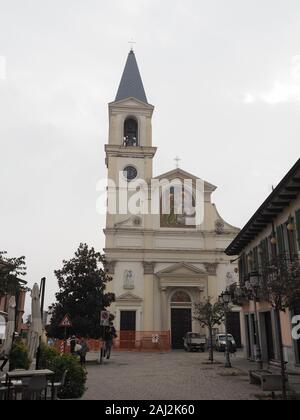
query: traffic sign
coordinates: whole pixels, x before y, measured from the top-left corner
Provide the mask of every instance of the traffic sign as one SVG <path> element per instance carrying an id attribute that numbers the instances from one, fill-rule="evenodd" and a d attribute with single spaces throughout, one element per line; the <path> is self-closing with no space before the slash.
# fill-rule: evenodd
<path id="1" fill-rule="evenodd" d="M 101 311 L 101 315 L 100 324 L 102 326 L 106 326 L 106 327 L 110 325 L 110 313 L 107 311 Z"/>
<path id="2" fill-rule="evenodd" d="M 72 328 L 72 326 L 73 326 L 70 318 L 69 315 L 65 315 L 65 316 L 60 324 L 60 327 L 68 328 Z"/>
<path id="3" fill-rule="evenodd" d="M 160 342 L 160 337 L 157 333 L 156 335 L 153 335 L 152 338 L 152 343 L 155 344 L 159 344 Z"/>

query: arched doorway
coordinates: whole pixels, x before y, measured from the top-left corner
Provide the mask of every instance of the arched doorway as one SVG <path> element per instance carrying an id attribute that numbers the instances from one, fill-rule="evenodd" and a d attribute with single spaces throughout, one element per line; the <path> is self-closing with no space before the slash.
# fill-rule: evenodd
<path id="1" fill-rule="evenodd" d="M 172 348 L 175 349 L 184 349 L 184 343 L 183 338 L 185 334 L 192 331 L 192 300 L 190 296 L 187 292 L 183 291 L 176 291 L 171 297 L 171 326 Z"/>

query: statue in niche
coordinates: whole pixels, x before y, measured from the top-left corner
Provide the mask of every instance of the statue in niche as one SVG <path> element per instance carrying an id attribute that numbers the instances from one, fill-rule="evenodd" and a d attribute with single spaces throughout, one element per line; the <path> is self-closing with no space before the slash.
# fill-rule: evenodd
<path id="1" fill-rule="evenodd" d="M 134 275 L 133 271 L 129 270 L 126 270 L 124 274 L 124 289 L 127 290 L 133 290 L 135 288 L 134 281 Z"/>

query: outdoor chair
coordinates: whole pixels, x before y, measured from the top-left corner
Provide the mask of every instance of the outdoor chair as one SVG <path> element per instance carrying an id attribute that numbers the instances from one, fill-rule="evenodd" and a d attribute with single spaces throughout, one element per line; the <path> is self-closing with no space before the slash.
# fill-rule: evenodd
<path id="1" fill-rule="evenodd" d="M 46 376 L 40 376 L 38 377 L 34 377 L 30 378 L 30 379 L 27 386 L 23 387 L 23 400 L 37 400 L 41 399 L 42 392 L 45 391 L 46 393 L 47 385 L 47 380 Z"/>
<path id="2" fill-rule="evenodd" d="M 2 401 L 6 399 L 8 388 L 6 387 L 0 387 L 0 401 Z"/>
<path id="3" fill-rule="evenodd" d="M 54 390 L 54 399 L 57 400 L 58 393 L 65 385 L 68 372 L 68 370 L 65 370 L 61 378 L 60 382 L 57 382 L 53 384 Z M 50 389 L 52 392 L 52 383 L 48 381 L 47 389 Z"/>
<path id="4" fill-rule="evenodd" d="M 14 395 L 15 400 L 16 399 L 18 387 L 21 385 L 20 381 L 13 381 L 11 382 L 10 391 L 10 398 L 12 394 L 13 395 Z M 2 391 L 2 393 L 4 389 L 8 390 L 6 376 L 6 374 L 0 377 L 0 387 Z M 1 396 L 0 396 L 0 400 L 2 399 L 3 401 L 3 397 Z"/>
<path id="5" fill-rule="evenodd" d="M 12 384 L 14 388 L 15 399 L 18 399 L 18 395 L 22 395 L 23 397 L 23 392 L 27 389 L 30 381 L 30 378 L 23 378 L 22 380 L 18 381 L 12 381 Z"/>

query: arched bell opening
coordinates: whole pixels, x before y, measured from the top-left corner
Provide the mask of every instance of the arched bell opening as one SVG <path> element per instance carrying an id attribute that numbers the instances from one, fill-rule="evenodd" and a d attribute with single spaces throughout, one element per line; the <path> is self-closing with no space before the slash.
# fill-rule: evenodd
<path id="1" fill-rule="evenodd" d="M 137 120 L 131 117 L 125 120 L 124 125 L 124 146 L 129 147 L 137 147 L 138 145 L 138 124 Z"/>

